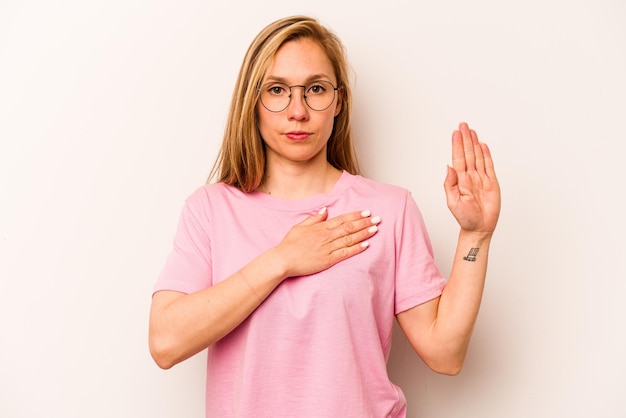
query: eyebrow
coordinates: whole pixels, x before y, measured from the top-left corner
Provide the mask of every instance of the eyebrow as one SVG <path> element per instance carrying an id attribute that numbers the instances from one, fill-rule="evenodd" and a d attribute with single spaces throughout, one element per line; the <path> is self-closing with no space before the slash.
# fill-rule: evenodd
<path id="1" fill-rule="evenodd" d="M 315 74 L 310 76 L 306 78 L 304 82 L 305 84 L 312 81 L 321 80 L 326 80 L 331 81 L 331 76 L 330 78 L 327 74 L 321 73 L 317 74 Z M 287 82 L 287 78 L 277 76 L 273 76 L 271 75 L 266 78 L 264 82 L 283 82 L 281 83 L 290 84 Z"/>

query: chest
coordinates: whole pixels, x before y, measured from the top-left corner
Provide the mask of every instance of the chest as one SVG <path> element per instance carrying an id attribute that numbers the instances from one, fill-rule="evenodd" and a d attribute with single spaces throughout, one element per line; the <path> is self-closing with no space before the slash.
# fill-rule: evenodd
<path id="1" fill-rule="evenodd" d="M 370 246 L 363 252 L 340 262 L 325 270 L 309 276 L 290 278 L 284 281 L 275 291 L 271 298 L 277 302 L 276 310 L 287 310 L 289 314 L 295 318 L 304 318 L 315 308 L 330 307 L 334 309 L 338 307 L 352 311 L 370 311 L 390 308 L 393 304 L 395 270 L 394 241 L 391 229 L 380 228 L 378 233 L 370 241 Z M 278 244 L 293 226 L 306 218 L 309 213 L 283 213 L 259 209 L 254 217 L 250 216 L 242 217 L 234 213 L 222 214 L 219 219 L 220 224 L 209 235 L 211 239 L 212 280 L 214 284 L 224 280 L 260 254 Z M 340 213 L 339 209 L 335 208 L 334 213 Z"/>

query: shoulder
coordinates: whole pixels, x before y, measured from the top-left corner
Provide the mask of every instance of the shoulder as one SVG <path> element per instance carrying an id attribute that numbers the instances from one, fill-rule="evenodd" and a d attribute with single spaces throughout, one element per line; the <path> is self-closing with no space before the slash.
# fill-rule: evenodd
<path id="1" fill-rule="evenodd" d="M 188 200 L 203 200 L 221 197 L 239 197 L 247 194 L 237 188 L 221 182 L 216 183 L 211 183 L 205 184 L 199 187 L 193 192 L 189 195 Z"/>
<path id="2" fill-rule="evenodd" d="M 234 187 L 221 182 L 202 185 L 196 189 L 185 199 L 186 206 L 196 208 L 206 208 L 210 206 L 221 206 L 238 199 L 245 197 L 245 193 Z"/>
<path id="3" fill-rule="evenodd" d="M 355 181 L 353 187 L 361 191 L 374 194 L 382 199 L 397 199 L 404 200 L 411 195 L 410 191 L 404 187 L 388 183 L 378 181 L 358 175 L 353 177 L 355 177 Z"/>

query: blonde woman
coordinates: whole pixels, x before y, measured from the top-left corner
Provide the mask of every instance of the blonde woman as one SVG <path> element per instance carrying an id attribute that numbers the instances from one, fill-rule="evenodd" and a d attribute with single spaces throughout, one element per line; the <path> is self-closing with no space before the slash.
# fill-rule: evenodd
<path id="1" fill-rule="evenodd" d="M 407 404 L 401 390 L 389 380 L 386 369 L 394 317 L 425 364 L 441 374 L 457 374 L 462 367 L 481 300 L 490 242 L 500 211 L 500 193 L 489 150 L 463 122 L 452 136 L 452 161 L 444 185 L 449 208 L 461 227 L 451 276 L 446 280 L 435 264 L 428 236 L 417 206 L 407 190 L 361 177 L 351 137 L 351 96 L 345 52 L 339 39 L 314 19 L 298 15 L 271 23 L 254 39 L 244 59 L 235 89 L 221 149 L 209 182 L 195 191 L 185 202 L 171 252 L 155 285 L 150 318 L 150 351 L 158 366 L 168 368 L 207 348 L 206 417 L 405 417 Z"/>

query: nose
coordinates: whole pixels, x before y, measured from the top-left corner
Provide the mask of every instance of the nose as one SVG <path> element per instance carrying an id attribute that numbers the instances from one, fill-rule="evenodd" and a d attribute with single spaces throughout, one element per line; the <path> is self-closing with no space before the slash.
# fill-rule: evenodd
<path id="1" fill-rule="evenodd" d="M 303 120 L 307 119 L 309 114 L 309 110 L 304 98 L 305 90 L 305 86 L 291 86 L 291 93 L 290 102 L 287 108 L 288 116 L 289 119 L 298 120 Z M 293 90 L 297 88 L 301 88 L 301 91 Z"/>

